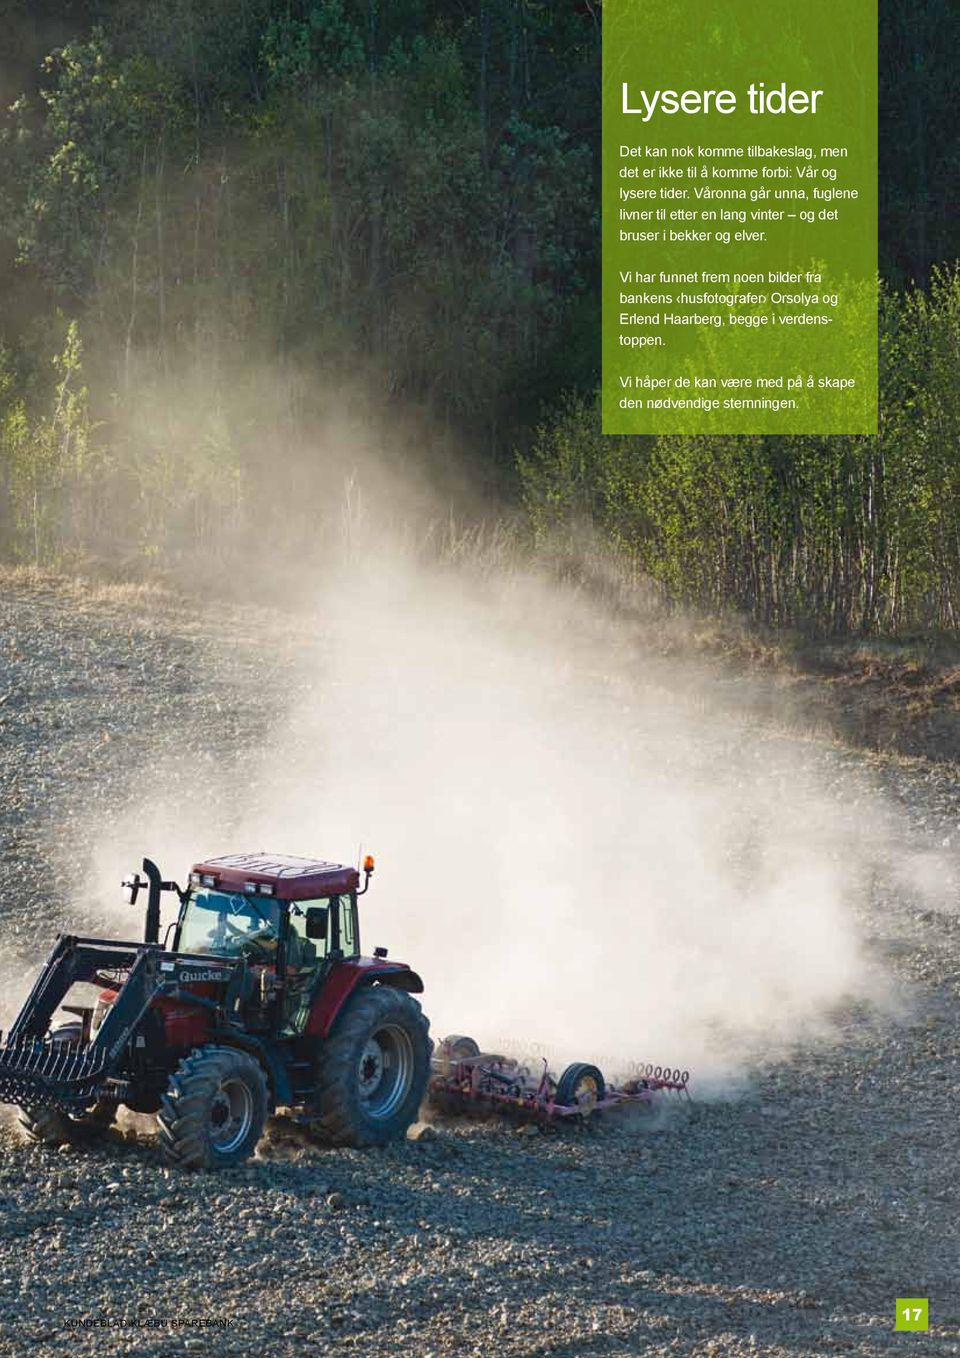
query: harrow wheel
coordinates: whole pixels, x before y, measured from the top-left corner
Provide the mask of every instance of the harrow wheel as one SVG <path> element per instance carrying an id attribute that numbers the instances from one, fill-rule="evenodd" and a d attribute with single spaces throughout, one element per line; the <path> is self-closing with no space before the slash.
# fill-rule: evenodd
<path id="1" fill-rule="evenodd" d="M 561 1075 L 556 1089 L 555 1102 L 563 1106 L 579 1106 L 582 1117 L 587 1117 L 592 1113 L 597 1103 L 601 1102 L 605 1095 L 605 1082 L 602 1073 L 596 1066 L 584 1063 L 574 1063 L 566 1067 Z"/>
<path id="2" fill-rule="evenodd" d="M 86 1113 L 70 1114 L 55 1108 L 38 1105 L 23 1106 L 18 1109 L 18 1122 L 29 1140 L 38 1144 L 60 1145 L 64 1144 L 83 1145 L 95 1140 L 105 1132 L 115 1120 L 117 1104 L 109 1100 L 100 1100 Z M 83 1028 L 79 1021 L 71 1021 L 59 1025 L 49 1033 L 48 1039 L 52 1044 L 68 1043 L 78 1045 L 82 1042 Z"/>
<path id="3" fill-rule="evenodd" d="M 209 1045 L 195 1050 L 182 1060 L 162 1096 L 157 1118 L 162 1151 L 167 1162 L 182 1168 L 217 1168 L 239 1163 L 251 1155 L 262 1133 L 267 1115 L 267 1086 L 263 1069 L 255 1059 L 244 1052 L 228 1047 Z"/>
<path id="4" fill-rule="evenodd" d="M 456 1034 L 446 1036 L 440 1045 L 442 1050 L 455 1060 L 475 1057 L 480 1054 L 480 1049 L 476 1041 L 472 1037 Z"/>

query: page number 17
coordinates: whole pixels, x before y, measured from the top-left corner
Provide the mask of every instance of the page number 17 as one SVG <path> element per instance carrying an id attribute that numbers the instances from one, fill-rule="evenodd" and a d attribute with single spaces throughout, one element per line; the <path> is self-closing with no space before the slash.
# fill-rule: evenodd
<path id="1" fill-rule="evenodd" d="M 925 1331 L 929 1330 L 928 1307 L 928 1298 L 898 1298 L 896 1304 L 896 1322 L 895 1329 L 899 1331 Z"/>

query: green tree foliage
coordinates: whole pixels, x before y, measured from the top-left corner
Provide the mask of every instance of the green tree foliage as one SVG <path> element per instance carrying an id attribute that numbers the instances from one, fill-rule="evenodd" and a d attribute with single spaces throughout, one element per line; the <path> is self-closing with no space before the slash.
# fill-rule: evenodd
<path id="1" fill-rule="evenodd" d="M 0 133 L 0 272 L 18 303 L 0 323 L 14 389 L 9 419 L 34 433 L 18 442 L 17 468 L 37 450 L 52 397 L 51 346 L 62 343 L 64 312 L 82 326 L 91 409 L 109 453 L 98 503 L 132 505 L 140 548 L 154 552 L 202 525 L 211 535 L 223 524 L 213 505 L 230 504 L 239 523 L 243 498 L 277 460 L 258 449 L 272 443 L 264 412 L 246 411 L 243 397 L 250 369 L 311 370 L 330 381 L 362 373 L 376 392 L 416 403 L 466 441 L 489 466 L 509 469 L 512 442 L 533 415 L 527 392 L 554 393 L 558 357 L 588 287 L 594 240 L 595 158 L 556 92 L 569 56 L 595 74 L 599 45 L 592 20 L 554 21 L 550 6 L 492 0 L 456 15 L 429 1 L 284 0 L 173 0 L 165 6 L 90 0 L 73 37 L 42 60 L 36 85 L 16 100 Z M 4 518 L 5 548 L 27 556 L 37 551 L 20 509 Z M 76 525 L 68 534 L 58 501 L 49 518 L 72 541 L 81 541 Z M 483 49 L 483 88 L 473 58 L 479 32 Z M 173 389 L 182 420 L 163 409 Z"/>
<path id="2" fill-rule="evenodd" d="M 92 445 L 87 390 L 82 380 L 82 344 L 76 322 L 68 324 L 63 350 L 52 361 L 54 381 L 51 405 L 37 420 L 30 422 L 23 400 L 14 395 L 8 356 L 0 351 L 0 462 L 9 522 L 8 527 L 24 554 L 37 563 L 56 561 L 75 533 L 85 537 L 96 531 L 96 490 L 104 470 Z"/>
<path id="3" fill-rule="evenodd" d="M 297 6 L 268 18 L 264 4 L 242 7 L 240 22 L 227 24 L 227 6 L 194 7 L 180 0 L 159 23 L 134 9 L 109 43 L 101 30 L 47 57 L 38 98 L 17 100 L 2 146 L 9 187 L 2 217 L 19 255 L 57 296 L 76 298 L 97 316 L 89 340 L 98 351 L 99 330 L 129 338 L 123 354 L 152 345 L 162 357 L 187 334 L 206 352 L 310 352 L 321 360 L 350 348 L 378 369 L 390 390 L 429 400 L 438 394 L 443 415 L 502 426 L 507 388 L 547 353 L 585 277 L 581 259 L 591 247 L 593 158 L 561 126 L 547 125 L 521 100 L 492 137 L 476 106 L 460 42 L 439 26 L 429 35 L 397 36 L 371 67 L 370 13 L 360 25 L 340 0 Z"/>
<path id="4" fill-rule="evenodd" d="M 7 197 L 7 230 L 16 236 L 19 262 L 33 264 L 56 292 L 82 297 L 96 261 L 107 256 L 117 242 L 126 191 L 148 154 L 163 138 L 167 125 L 176 118 L 175 90 L 159 68 L 149 60 L 137 59 L 117 63 L 102 33 L 96 30 L 89 41 L 68 45 L 45 59 L 39 118 L 23 98 L 12 105 L 10 125 L 4 130 L 3 151 L 14 189 Z"/>

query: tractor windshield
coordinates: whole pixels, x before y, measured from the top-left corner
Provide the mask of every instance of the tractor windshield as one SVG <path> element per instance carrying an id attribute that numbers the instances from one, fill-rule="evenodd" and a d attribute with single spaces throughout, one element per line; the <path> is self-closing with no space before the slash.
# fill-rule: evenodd
<path id="1" fill-rule="evenodd" d="M 182 921 L 179 940 L 179 951 L 235 956 L 245 954 L 253 959 L 270 959 L 276 954 L 279 937 L 280 906 L 275 900 L 201 889 L 192 895 L 186 907 Z"/>

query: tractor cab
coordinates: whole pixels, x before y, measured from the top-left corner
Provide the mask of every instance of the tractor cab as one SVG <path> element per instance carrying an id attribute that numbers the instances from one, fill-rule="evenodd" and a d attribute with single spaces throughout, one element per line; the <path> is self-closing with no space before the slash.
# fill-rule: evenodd
<path id="1" fill-rule="evenodd" d="M 253 855 L 235 855 L 196 864 L 190 874 L 190 889 L 183 897 L 173 945 L 174 951 L 248 957 L 250 961 L 282 965 L 284 970 L 298 970 L 311 966 L 328 955 L 355 956 L 360 952 L 356 899 L 366 888 L 359 889 L 359 872 L 350 867 L 290 858 L 276 859 Z M 367 883 L 375 865 L 369 857 L 364 868 Z"/>
<path id="2" fill-rule="evenodd" d="M 173 952 L 245 960 L 262 982 L 282 985 L 287 1022 L 294 1031 L 302 1029 L 308 1013 L 304 1003 L 329 963 L 359 956 L 357 896 L 366 890 L 375 864 L 369 856 L 364 865 L 365 885 L 359 888 L 360 874 L 356 869 L 326 862 L 289 857 L 243 854 L 211 859 L 194 865 L 189 877 L 189 890 L 183 893 L 173 940 Z"/>

